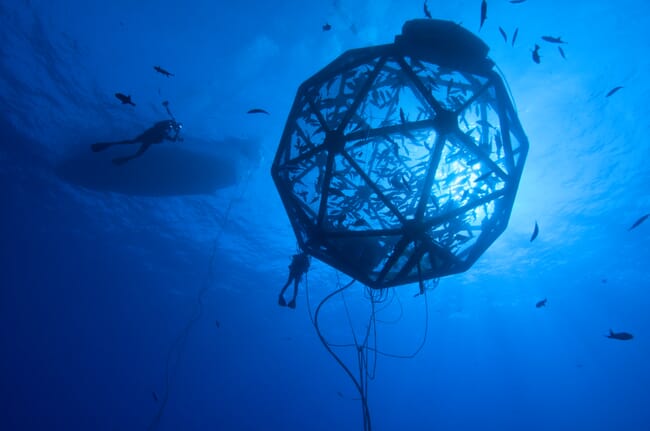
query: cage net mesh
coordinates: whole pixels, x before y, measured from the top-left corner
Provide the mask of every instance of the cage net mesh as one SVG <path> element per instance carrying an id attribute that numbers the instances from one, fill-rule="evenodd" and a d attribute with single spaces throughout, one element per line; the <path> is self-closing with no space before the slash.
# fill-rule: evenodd
<path id="1" fill-rule="evenodd" d="M 528 147 L 528 143 L 501 77 L 490 68 L 466 70 L 406 54 L 395 45 L 384 45 L 373 49 L 349 51 L 301 86 L 286 124 L 273 166 L 272 174 L 301 247 L 323 261 L 374 288 L 387 287 L 462 272 L 472 265 L 506 227 Z"/>

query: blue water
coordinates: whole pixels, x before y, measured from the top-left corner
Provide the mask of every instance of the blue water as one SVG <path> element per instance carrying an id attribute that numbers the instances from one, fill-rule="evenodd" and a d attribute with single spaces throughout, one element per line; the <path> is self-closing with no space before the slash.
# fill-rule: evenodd
<path id="1" fill-rule="evenodd" d="M 392 42 L 405 20 L 423 17 L 422 2 L 354 1 L 313 2 L 117 1 L 105 2 L 13 0 L 0 3 L 0 430 L 142 430 L 153 424 L 160 430 L 363 430 L 360 402 L 351 382 L 319 342 L 311 322 L 304 283 L 294 312 L 276 304 L 296 242 L 270 175 L 270 166 L 298 85 L 347 49 Z M 650 11 L 645 1 L 527 1 L 521 4 L 490 0 L 486 24 L 478 34 L 491 47 L 490 56 L 506 75 L 531 147 L 507 230 L 468 272 L 442 279 L 438 288 L 427 295 L 428 311 L 416 285 L 395 288 L 393 304 L 379 316 L 377 346 L 384 351 L 405 355 L 415 352 L 427 332 L 424 347 L 414 359 L 377 358 L 368 398 L 373 430 L 650 430 L 650 292 L 650 221 L 628 231 L 633 222 L 650 211 L 648 126 Z M 155 182 L 151 194 L 87 187 L 95 170 L 80 172 L 74 181 L 59 172 L 62 162 L 87 155 L 89 143 L 131 137 L 166 115 L 159 102 L 167 99 L 175 116 L 184 123 L 185 143 L 169 143 L 173 152 L 188 148 L 221 160 L 210 176 L 218 186 L 198 194 L 165 193 Z M 370 309 L 359 284 L 323 311 L 322 328 L 332 342 L 348 343 L 365 329 Z M 435 18 L 452 20 L 478 33 L 480 0 L 427 3 Z M 307 283 L 311 307 L 348 278 L 313 259 Z M 542 35 L 562 36 L 567 59 L 539 39 Z M 634 333 L 631 342 L 605 339 L 609 329 Z M 164 174 L 131 167 L 134 182 Z M 172 353 L 168 400 L 162 411 L 169 349 Z M 500 37 L 499 25 L 509 34 L 520 28 L 514 48 Z M 137 107 L 120 105 L 113 93 L 131 94 Z M 185 191 L 203 187 L 198 175 L 185 177 Z M 533 44 L 541 44 L 541 64 L 531 61 Z M 152 70 L 158 64 L 176 75 L 168 79 Z M 345 351 L 342 356 L 354 371 L 357 357 Z M 271 115 L 246 115 L 252 107 L 265 108 Z M 536 220 L 541 228 L 538 239 L 528 241 Z M 604 97 L 615 85 L 624 88 L 610 97 Z M 534 304 L 545 297 L 548 306 L 537 309 Z M 332 31 L 320 30 L 329 21 Z"/>

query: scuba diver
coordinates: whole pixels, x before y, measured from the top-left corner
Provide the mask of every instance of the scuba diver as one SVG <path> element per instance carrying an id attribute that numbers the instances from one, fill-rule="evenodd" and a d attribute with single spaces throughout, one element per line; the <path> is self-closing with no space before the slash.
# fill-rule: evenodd
<path id="1" fill-rule="evenodd" d="M 157 122 L 151 127 L 133 139 L 111 142 L 96 143 L 91 145 L 92 152 L 100 152 L 114 145 L 141 143 L 140 147 L 136 153 L 130 156 L 122 157 L 117 157 L 112 160 L 115 165 L 122 165 L 130 160 L 139 157 L 147 151 L 151 145 L 161 143 L 166 140 L 174 142 L 183 140 L 179 135 L 182 128 L 182 123 L 177 122 L 170 110 L 166 100 L 163 104 L 171 118 L 170 120 L 165 120 Z"/>
<path id="2" fill-rule="evenodd" d="M 291 264 L 289 266 L 289 276 L 279 295 L 278 302 L 279 306 L 287 306 L 290 308 L 295 309 L 296 305 L 295 301 L 297 296 L 298 286 L 302 277 L 309 269 L 310 263 L 308 254 L 304 252 L 300 252 L 299 254 L 295 254 L 292 258 Z M 283 295 L 293 280 L 294 286 L 293 295 L 288 304 L 286 303 Z"/>

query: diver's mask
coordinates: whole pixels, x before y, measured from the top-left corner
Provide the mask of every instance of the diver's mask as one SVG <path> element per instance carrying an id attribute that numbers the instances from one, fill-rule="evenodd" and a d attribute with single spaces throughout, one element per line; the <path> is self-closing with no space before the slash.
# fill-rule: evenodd
<path id="1" fill-rule="evenodd" d="M 170 124 L 169 125 L 169 129 L 174 131 L 174 132 L 178 133 L 182 130 L 183 124 L 172 120 Z"/>

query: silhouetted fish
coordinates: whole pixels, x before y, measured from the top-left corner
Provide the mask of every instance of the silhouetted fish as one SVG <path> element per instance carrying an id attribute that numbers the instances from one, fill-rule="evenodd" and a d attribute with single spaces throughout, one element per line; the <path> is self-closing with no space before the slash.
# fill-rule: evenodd
<path id="1" fill-rule="evenodd" d="M 605 336 L 608 338 L 620 340 L 630 340 L 634 338 L 635 337 L 631 334 L 626 332 L 613 332 L 610 328 L 609 333 L 610 334 Z"/>
<path id="2" fill-rule="evenodd" d="M 253 108 L 246 112 L 249 114 L 265 114 L 270 115 L 269 112 L 263 109 L 259 108 Z"/>
<path id="3" fill-rule="evenodd" d="M 399 112 L 401 123 L 404 124 L 406 123 L 406 119 L 405 114 L 402 108 L 401 107 Z"/>
<path id="4" fill-rule="evenodd" d="M 537 302 L 536 304 L 536 308 L 540 308 L 545 306 L 547 302 L 547 298 L 544 298 L 544 299 Z"/>
<path id="5" fill-rule="evenodd" d="M 447 85 L 447 90 L 446 97 L 449 97 L 450 93 L 452 88 L 455 83 L 455 82 L 452 77 L 452 79 L 450 79 Z"/>
<path id="6" fill-rule="evenodd" d="M 479 31 L 483 28 L 482 27 L 487 18 L 487 2 L 486 0 L 482 0 L 481 7 L 481 17 Z"/>
<path id="7" fill-rule="evenodd" d="M 432 16 L 428 7 L 427 2 L 426 0 L 424 1 L 423 7 L 424 13 L 427 18 L 432 18 Z"/>
<path id="8" fill-rule="evenodd" d="M 540 37 L 545 41 L 551 43 L 561 44 L 565 44 L 568 42 L 562 41 L 561 37 L 545 36 Z"/>
<path id="9" fill-rule="evenodd" d="M 391 184 L 395 189 L 395 190 L 410 191 L 409 188 L 408 184 L 405 180 L 404 177 L 399 174 L 395 174 L 397 175 L 392 176 L 389 181 Z"/>
<path id="10" fill-rule="evenodd" d="M 532 55 L 533 61 L 538 64 L 540 64 L 540 60 L 539 49 L 540 49 L 539 45 L 535 44 L 534 51 L 533 49 Z"/>
<path id="11" fill-rule="evenodd" d="M 158 402 L 159 400 L 159 398 L 156 392 L 154 391 L 152 391 L 152 396 L 154 400 L 154 401 Z"/>
<path id="12" fill-rule="evenodd" d="M 510 3 L 515 4 L 517 4 L 525 2 L 527 0 L 510 0 Z"/>
<path id="13" fill-rule="evenodd" d="M 123 103 L 121 104 L 129 104 L 133 106 L 137 106 L 132 102 L 131 97 L 130 95 L 126 95 L 118 92 L 119 93 L 115 93 L 115 97 L 118 99 Z"/>
<path id="14" fill-rule="evenodd" d="M 323 31 L 329 31 L 333 28 L 332 27 L 329 23 L 327 23 L 323 25 L 322 28 Z"/>
<path id="15" fill-rule="evenodd" d="M 516 28 L 513 35 L 511 42 L 511 46 L 514 46 L 516 40 L 518 35 L 518 28 Z"/>
<path id="16" fill-rule="evenodd" d="M 624 87 L 622 86 L 616 86 L 607 93 L 605 97 L 609 97 L 616 93 L 617 92 Z"/>
<path id="17" fill-rule="evenodd" d="M 558 48 L 559 52 L 563 59 L 567 59 L 566 58 L 563 48 L 560 46 L 558 46 Z"/>
<path id="18" fill-rule="evenodd" d="M 220 328 L 220 322 L 217 320 L 215 320 L 215 326 L 218 328 Z"/>
<path id="19" fill-rule="evenodd" d="M 154 70 L 159 73 L 167 77 L 173 76 L 175 75 L 171 73 L 163 68 L 159 66 L 154 66 Z"/>
<path id="20" fill-rule="evenodd" d="M 499 26 L 498 29 L 500 33 L 504 39 L 504 40 L 507 44 L 507 35 L 505 31 L 504 31 L 502 27 Z"/>
<path id="21" fill-rule="evenodd" d="M 650 217 L 650 213 L 648 214 L 646 214 L 641 217 L 636 221 L 633 224 L 628 230 L 629 231 L 633 230 L 634 229 L 640 225 Z"/>
<path id="22" fill-rule="evenodd" d="M 343 398 L 343 394 L 339 391 L 337 391 L 337 395 L 341 398 Z"/>
<path id="23" fill-rule="evenodd" d="M 530 242 L 534 241 L 537 237 L 539 233 L 539 227 L 537 222 L 535 220 L 535 223 L 534 230 L 530 239 Z"/>

